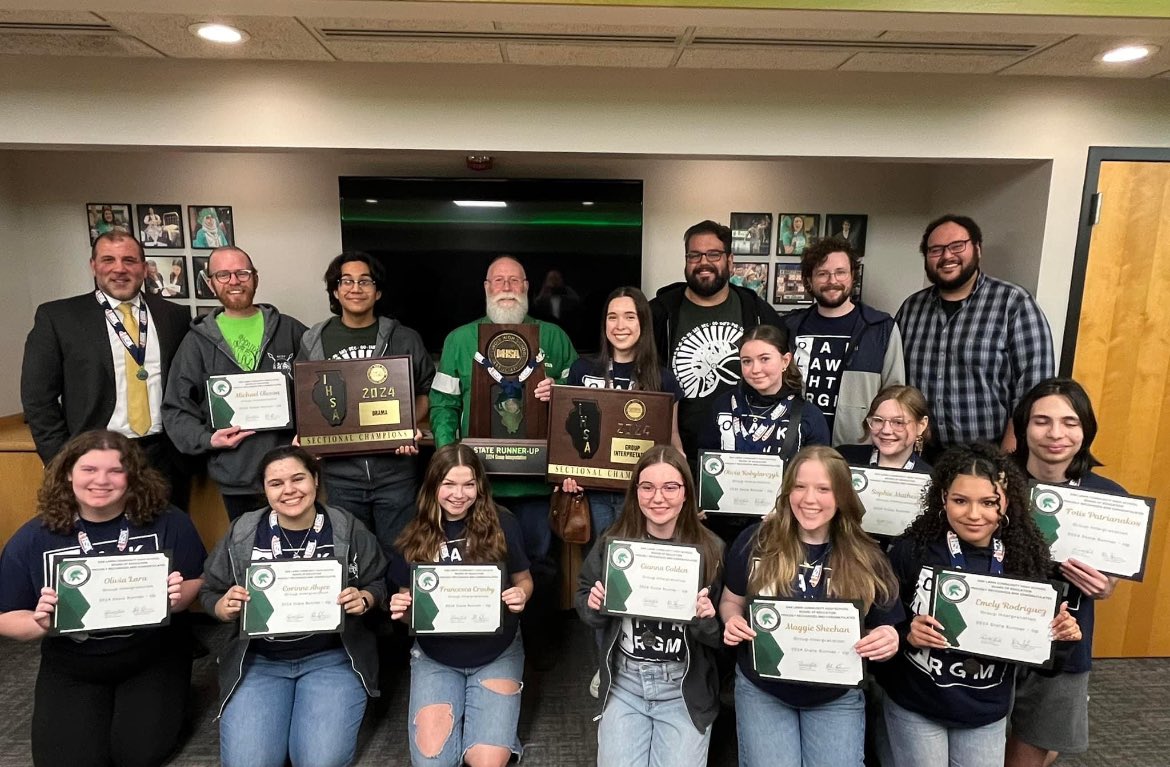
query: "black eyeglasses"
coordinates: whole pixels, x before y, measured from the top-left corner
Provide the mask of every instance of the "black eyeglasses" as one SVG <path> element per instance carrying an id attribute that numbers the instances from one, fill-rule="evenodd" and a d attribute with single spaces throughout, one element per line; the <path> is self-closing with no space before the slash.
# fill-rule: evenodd
<path id="1" fill-rule="evenodd" d="M 222 284 L 228 283 L 233 275 L 241 283 L 249 281 L 257 272 L 253 269 L 241 269 L 237 270 L 222 270 L 210 273 L 210 276 L 216 281 Z"/>
<path id="2" fill-rule="evenodd" d="M 373 287 L 376 283 L 374 279 L 363 278 L 355 280 L 355 279 L 348 277 L 341 277 L 338 282 L 339 286 L 345 288 L 352 288 L 356 286 L 363 290 Z"/>
<path id="3" fill-rule="evenodd" d="M 967 244 L 971 242 L 969 238 L 951 242 L 944 245 L 937 245 L 928 247 L 926 251 L 927 257 L 934 258 L 940 257 L 945 250 L 955 255 L 961 254 L 966 248 Z"/>
<path id="4" fill-rule="evenodd" d="M 704 259 L 711 263 L 719 263 L 726 255 L 726 251 L 720 250 L 710 250 L 705 252 L 695 251 L 690 251 L 685 253 L 685 258 L 688 263 L 696 263 Z"/>

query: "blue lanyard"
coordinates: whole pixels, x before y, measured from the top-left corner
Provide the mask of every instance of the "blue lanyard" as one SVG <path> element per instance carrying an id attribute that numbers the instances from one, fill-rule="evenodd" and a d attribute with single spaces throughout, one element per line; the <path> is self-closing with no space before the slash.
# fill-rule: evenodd
<path id="1" fill-rule="evenodd" d="M 966 558 L 961 549 L 959 537 L 952 531 L 947 530 L 947 541 L 952 569 L 959 570 L 967 570 Z M 1000 537 L 992 537 L 992 544 L 993 553 L 989 566 L 989 575 L 1004 575 L 1004 569 L 1003 563 L 1006 552 L 1005 547 Z"/>
<path id="2" fill-rule="evenodd" d="M 828 567 L 832 546 L 831 541 L 826 547 L 822 555 L 812 562 L 812 573 L 806 577 L 799 566 L 796 580 L 796 584 L 802 598 L 809 599 L 820 599 L 826 596 L 828 584 L 830 578 L 825 576 L 825 571 Z"/>
<path id="3" fill-rule="evenodd" d="M 77 536 L 78 541 L 82 554 L 88 556 L 93 553 L 94 549 L 84 525 L 84 522 L 79 514 L 74 514 L 74 522 L 78 529 Z M 117 548 L 118 552 L 124 552 L 128 546 L 129 532 L 128 522 L 123 514 L 121 521 L 121 525 L 117 541 Z"/>
<path id="4" fill-rule="evenodd" d="M 148 328 L 146 307 L 143 299 L 139 298 L 139 342 L 135 344 L 126 330 L 119 316 L 110 305 L 101 289 L 95 291 L 95 297 L 103 309 L 107 320 L 114 330 L 116 335 L 139 367 L 138 378 L 145 380 L 146 376 L 143 367 L 145 363 Z"/>

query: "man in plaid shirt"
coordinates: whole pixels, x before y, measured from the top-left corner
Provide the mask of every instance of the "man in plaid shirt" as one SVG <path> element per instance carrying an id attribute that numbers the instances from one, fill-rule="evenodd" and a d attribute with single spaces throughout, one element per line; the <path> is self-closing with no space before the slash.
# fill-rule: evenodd
<path id="1" fill-rule="evenodd" d="M 1016 446 L 1010 416 L 1023 395 L 1040 381 L 1054 375 L 1054 356 L 1050 330 L 1042 311 L 1025 288 L 985 275 L 980 269 L 982 234 L 976 222 L 967 217 L 948 214 L 928 224 L 920 245 L 927 277 L 933 285 L 906 298 L 895 318 L 903 339 L 907 382 L 921 390 L 930 402 L 933 416 L 934 452 L 951 445 L 980 441 L 999 443 L 1008 453 Z"/>

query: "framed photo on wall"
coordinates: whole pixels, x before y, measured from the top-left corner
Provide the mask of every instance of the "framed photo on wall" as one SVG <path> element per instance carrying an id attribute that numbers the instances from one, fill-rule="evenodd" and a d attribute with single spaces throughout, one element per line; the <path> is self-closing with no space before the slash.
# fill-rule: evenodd
<path id="1" fill-rule="evenodd" d="M 777 263 L 773 297 L 773 303 L 779 305 L 795 305 L 808 304 L 812 302 L 812 297 L 805 289 L 801 273 L 800 263 L 793 261 Z"/>
<path id="2" fill-rule="evenodd" d="M 196 305 L 192 306 L 193 317 L 198 317 L 205 316 L 219 307 L 219 304 L 213 305 Z"/>
<path id="3" fill-rule="evenodd" d="M 177 255 L 173 256 L 153 253 L 148 251 L 146 259 L 147 273 L 144 283 L 144 290 L 148 293 L 174 299 L 185 299 L 189 297 L 188 267 L 186 257 Z"/>
<path id="4" fill-rule="evenodd" d="M 820 214 L 802 213 L 782 213 L 778 215 L 780 221 L 777 242 L 777 255 L 802 255 L 807 247 L 814 243 L 820 237 Z"/>
<path id="5" fill-rule="evenodd" d="M 771 253 L 772 213 L 730 213 L 730 227 L 732 231 L 732 255 L 753 255 L 766 256 Z"/>
<path id="6" fill-rule="evenodd" d="M 192 283 L 194 287 L 194 295 L 197 300 L 216 300 L 216 297 L 209 283 L 210 277 L 208 273 L 208 268 L 209 256 L 192 256 Z"/>
<path id="7" fill-rule="evenodd" d="M 735 261 L 729 280 L 732 284 L 741 286 L 753 291 L 763 299 L 768 301 L 770 263 L 764 262 Z"/>
<path id="8" fill-rule="evenodd" d="M 185 247 L 185 240 L 181 205 L 173 204 L 141 203 L 135 205 L 139 240 L 146 249 L 181 249 Z"/>
<path id="9" fill-rule="evenodd" d="M 214 248 L 236 244 L 232 210 L 231 206 L 211 205 L 189 205 L 188 210 L 191 245 L 193 249 L 209 250 Z"/>
<path id="10" fill-rule="evenodd" d="M 868 216 L 860 214 L 827 214 L 826 220 L 825 236 L 835 236 L 847 240 L 859 256 L 863 256 L 865 251 L 866 233 Z"/>
<path id="11" fill-rule="evenodd" d="M 134 235 L 134 228 L 130 205 L 126 203 L 87 203 L 86 207 L 89 239 L 91 247 L 101 234 L 117 230 Z"/>

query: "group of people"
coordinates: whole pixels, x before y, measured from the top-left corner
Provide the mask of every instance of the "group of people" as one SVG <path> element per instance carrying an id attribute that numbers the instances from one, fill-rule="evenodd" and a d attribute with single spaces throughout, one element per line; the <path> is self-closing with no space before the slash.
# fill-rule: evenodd
<path id="1" fill-rule="evenodd" d="M 339 557 L 346 565 L 343 632 L 253 639 L 235 633 L 220 657 L 219 725 L 222 762 L 229 765 L 350 765 L 368 698 L 377 694 L 379 654 L 373 631 L 379 612 L 400 621 L 411 609 L 410 565 L 435 562 L 503 563 L 503 631 L 490 637 L 419 636 L 410 650 L 409 751 L 414 765 L 504 765 L 522 749 L 517 733 L 525 658 L 548 650 L 529 641 L 554 607 L 560 569 L 548 524 L 550 486 L 537 479 L 489 476 L 466 444 L 480 324 L 537 323 L 544 376 L 534 394 L 547 401 L 552 383 L 671 392 L 676 403 L 672 442 L 644 452 L 624 492 L 588 490 L 594 542 L 582 565 L 574 606 L 597 640 L 598 765 L 704 764 L 723 684 L 731 677 L 741 764 L 858 765 L 868 758 L 886 765 L 1044 765 L 1054 753 L 1085 751 L 1093 600 L 1109 596 L 1114 580 L 1073 559 L 1055 566 L 1028 509 L 1027 478 L 1124 492 L 1092 471 L 1096 422 L 1087 395 L 1075 381 L 1053 378 L 1052 344 L 1043 315 L 1027 291 L 981 272 L 982 233 L 970 218 L 948 215 L 928 224 L 920 245 L 930 286 L 907 299 L 896 318 L 852 299 L 860 261 L 847 239 L 826 237 L 805 249 L 800 269 L 814 305 L 782 317 L 758 294 L 732 283 L 731 229 L 708 220 L 685 232 L 684 282 L 663 287 L 651 301 L 636 287 L 619 287 L 607 298 L 598 355 L 580 359 L 560 327 L 528 316 L 529 281 L 517 259 L 501 255 L 486 270 L 484 318 L 450 331 L 436 366 L 416 332 L 381 312 L 382 265 L 366 253 L 342 253 L 324 272 L 332 317 L 311 327 L 255 299 L 260 277 L 250 255 L 235 246 L 212 250 L 206 278 L 223 308 L 189 322 L 183 310 L 142 291 L 147 268 L 141 243 L 119 231 L 98 236 L 90 255 L 97 291 L 40 306 L 25 349 L 21 400 L 46 472 L 36 515 L 8 542 L 0 559 L 0 636 L 42 640 L 42 662 L 34 695 L 33 758 L 37 765 L 159 764 L 177 744 L 191 665 L 190 629 L 182 613 L 195 599 L 215 619 L 235 624 L 249 596 L 243 576 L 249 561 Z M 296 445 L 295 432 L 210 428 L 205 385 L 211 374 L 290 371 L 294 359 L 350 359 L 409 354 L 419 421 L 429 417 L 436 447 L 419 479 L 417 449 L 318 460 Z M 1051 624 L 1059 665 L 1042 672 L 951 651 L 921 596 L 931 566 L 1066 581 L 1070 597 Z M 854 650 L 872 664 L 866 691 L 766 680 L 753 670 L 746 605 L 755 596 L 854 600 L 864 605 L 864 634 Z M 167 628 L 73 637 L 46 636 L 56 604 L 54 564 L 65 556 L 171 550 L 170 601 L 176 618 Z M 614 538 L 673 541 L 701 549 L 705 571 L 689 624 L 602 613 L 604 541 Z M 776 454 L 787 462 L 774 510 L 765 517 L 701 518 L 693 477 L 701 450 Z M 851 484 L 848 463 L 930 472 L 921 515 L 895 540 L 876 541 L 860 527 L 864 509 Z M 191 457 L 202 457 L 222 496 L 231 527 L 208 555 L 186 514 Z M 83 737 L 61 739 L 51 724 L 65 715 Z M 568 478 L 562 491 L 584 491 Z"/>

